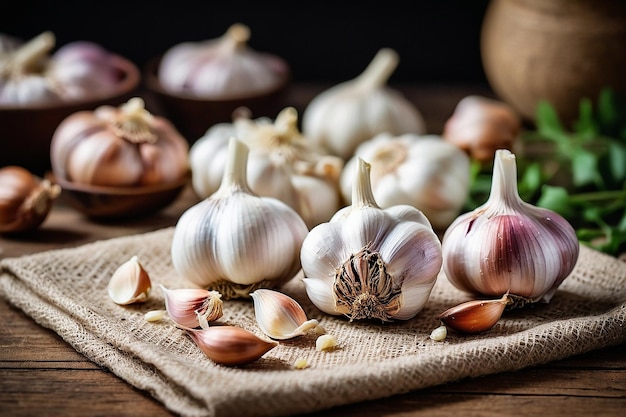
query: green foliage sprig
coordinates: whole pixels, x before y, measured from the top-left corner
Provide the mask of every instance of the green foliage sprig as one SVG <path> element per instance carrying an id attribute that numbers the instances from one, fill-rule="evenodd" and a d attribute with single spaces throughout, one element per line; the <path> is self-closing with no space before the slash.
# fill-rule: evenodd
<path id="1" fill-rule="evenodd" d="M 516 152 L 518 171 L 518 187 L 521 198 L 531 204 L 553 210 L 565 217 L 576 230 L 580 243 L 614 256 L 626 252 L 626 102 L 609 88 L 601 91 L 595 106 L 590 99 L 583 99 L 580 104 L 578 119 L 568 129 L 563 125 L 553 107 L 546 101 L 539 102 L 536 112 L 536 130 L 525 130 L 521 135 L 522 153 Z M 486 201 L 491 185 L 491 169 L 474 161 L 472 168 L 472 187 L 465 209 L 472 210 Z"/>

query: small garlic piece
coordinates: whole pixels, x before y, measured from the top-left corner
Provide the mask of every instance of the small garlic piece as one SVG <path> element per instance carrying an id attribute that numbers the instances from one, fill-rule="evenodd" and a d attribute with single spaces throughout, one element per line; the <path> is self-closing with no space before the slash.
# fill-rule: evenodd
<path id="1" fill-rule="evenodd" d="M 492 328 L 500 319 L 507 305 L 513 303 L 508 294 L 504 294 L 501 299 L 489 300 L 474 300 L 462 303 L 443 312 L 438 317 L 445 325 L 455 330 L 465 333 L 478 333 L 486 331 Z"/>
<path id="2" fill-rule="evenodd" d="M 204 329 L 209 328 L 209 322 L 215 321 L 223 316 L 223 302 L 221 299 L 221 294 L 217 291 L 210 291 L 203 289 L 171 289 L 161 286 L 163 292 L 165 297 L 165 302 L 167 313 L 174 322 L 185 328 L 195 328 L 199 326 Z"/>
<path id="3" fill-rule="evenodd" d="M 279 286 L 292 279 L 300 270 L 300 248 L 309 228 L 295 210 L 276 198 L 258 196 L 251 191 L 246 180 L 248 147 L 236 138 L 231 136 L 227 163 L 220 188 L 213 194 L 185 211 L 176 224 L 171 249 L 173 266 L 182 278 L 200 287 L 219 291 L 225 299 L 249 297 L 249 293 L 258 288 L 271 288 Z"/>
<path id="4" fill-rule="evenodd" d="M 144 315 L 144 319 L 149 322 L 157 322 L 161 320 L 167 316 L 168 314 L 166 310 L 153 310 L 146 312 Z"/>
<path id="5" fill-rule="evenodd" d="M 351 320 L 366 319 L 378 319 L 384 322 L 411 319 L 421 311 L 429 297 L 442 265 L 441 245 L 428 220 L 420 210 L 408 205 L 399 205 L 381 209 L 374 199 L 370 183 L 370 165 L 360 158 L 355 170 L 352 204 L 338 211 L 329 222 L 318 225 L 309 232 L 302 245 L 301 258 L 306 292 L 314 305 L 327 314 L 344 315 Z"/>
<path id="6" fill-rule="evenodd" d="M 472 211 L 459 216 L 446 231 L 442 240 L 442 248 L 444 261 L 443 269 L 449 281 L 458 288 L 469 293 L 497 296 L 508 293 L 515 298 L 524 298 L 528 302 L 549 302 L 559 286 L 574 268 L 579 256 L 579 244 L 575 230 L 562 216 L 550 210 L 534 206 L 523 201 L 518 194 L 515 154 L 500 148 L 495 155 L 491 192 L 486 203 Z"/>
<path id="7" fill-rule="evenodd" d="M 108 292 L 109 296 L 116 304 L 123 305 L 145 302 L 147 299 L 151 290 L 151 281 L 149 275 L 139 261 L 137 256 L 132 256 L 129 260 L 119 266 L 113 274 L 108 285 Z"/>
<path id="8" fill-rule="evenodd" d="M 293 366 L 294 369 L 304 369 L 308 367 L 309 367 L 309 365 L 306 359 L 302 358 L 299 358 L 294 361 Z"/>
<path id="9" fill-rule="evenodd" d="M 263 332 L 272 339 L 284 340 L 307 334 L 311 330 L 315 330 L 319 323 L 316 319 L 308 319 L 301 305 L 295 300 L 286 294 L 270 289 L 258 289 L 250 294 L 254 304 L 256 321 Z"/>
<path id="10" fill-rule="evenodd" d="M 442 341 L 446 339 L 447 335 L 447 328 L 445 325 L 441 325 L 433 330 L 429 336 L 431 340 L 436 341 Z"/>
<path id="11" fill-rule="evenodd" d="M 335 336 L 331 334 L 326 334 L 319 336 L 316 340 L 316 351 L 327 351 L 334 350 L 337 346 L 337 340 Z"/>
<path id="12" fill-rule="evenodd" d="M 303 114 L 302 129 L 305 136 L 329 152 L 346 160 L 350 158 L 359 144 L 380 133 L 386 132 L 396 135 L 407 133 L 425 134 L 425 124 L 422 116 L 416 107 L 396 90 L 387 86 L 388 79 L 396 68 L 399 61 L 398 53 L 388 47 L 379 50 L 364 72 L 354 79 L 333 86 L 312 99 Z"/>
<path id="13" fill-rule="evenodd" d="M 209 359 L 218 364 L 229 366 L 244 365 L 256 361 L 269 351 L 279 344 L 275 341 L 265 340 L 260 338 L 253 333 L 240 327 L 232 326 L 213 326 L 206 329 L 196 330 L 187 330 L 188 334 L 195 343 Z"/>

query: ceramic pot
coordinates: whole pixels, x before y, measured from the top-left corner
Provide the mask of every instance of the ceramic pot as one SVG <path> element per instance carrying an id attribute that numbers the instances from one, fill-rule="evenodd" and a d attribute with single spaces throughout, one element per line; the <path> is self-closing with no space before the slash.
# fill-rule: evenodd
<path id="1" fill-rule="evenodd" d="M 492 88 L 500 98 L 516 108 L 527 121 L 534 122 L 537 103 L 544 98 L 553 105 L 564 123 L 568 124 L 577 118 L 580 100 L 585 97 L 595 101 L 601 88 L 609 87 L 620 93 L 626 93 L 626 0 L 492 0 L 488 6 L 482 25 L 481 40 L 481 56 L 486 76 Z"/>

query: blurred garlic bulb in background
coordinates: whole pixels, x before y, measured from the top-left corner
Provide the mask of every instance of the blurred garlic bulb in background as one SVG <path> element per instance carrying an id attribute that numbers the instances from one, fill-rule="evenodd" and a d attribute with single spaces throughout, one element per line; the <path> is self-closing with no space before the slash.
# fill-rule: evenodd
<path id="1" fill-rule="evenodd" d="M 237 23 L 229 27 L 226 33 L 218 38 L 197 42 L 185 42 L 171 47 L 163 56 L 158 69 L 158 77 L 163 88 L 174 93 L 186 93 L 200 97 L 209 98 L 238 97 L 258 94 L 275 88 L 284 81 L 289 72 L 289 67 L 283 59 L 268 53 L 258 52 L 249 47 L 250 29 L 245 24 Z"/>
<path id="2" fill-rule="evenodd" d="M 479 96 L 467 96 L 458 103 L 452 115 L 445 123 L 443 133 L 443 138 L 466 152 L 475 160 L 486 163 L 491 163 L 497 149 L 507 149 L 514 152 L 518 141 L 521 128 L 521 117 L 507 104 L 497 100 Z"/>
<path id="3" fill-rule="evenodd" d="M 328 220 L 342 205 L 339 190 L 339 179 L 345 162 L 339 157 L 325 154 L 299 132 L 297 111 L 289 106 L 280 112 L 274 121 L 265 117 L 252 120 L 249 113 L 244 109 L 235 112 L 233 123 L 223 123 L 215 125 L 201 138 L 192 145 L 189 153 L 193 188 L 197 195 L 203 198 L 210 196 L 219 188 L 224 170 L 230 136 L 235 136 L 249 147 L 247 170 L 247 181 L 252 191 L 257 195 L 277 198 L 287 204 L 299 213 L 309 228 Z"/>
<path id="4" fill-rule="evenodd" d="M 253 193 L 247 183 L 246 176 L 248 152 L 247 146 L 233 136 L 229 141 L 229 152 L 221 186 L 215 193 L 186 210 L 176 224 L 171 250 L 173 266 L 183 279 L 205 289 L 218 291 L 226 299 L 242 297 L 247 298 L 251 292 L 259 288 L 271 288 L 279 286 L 293 278 L 301 269 L 299 255 L 302 242 L 308 232 L 307 226 L 295 210 L 276 198 L 259 196 Z"/>
<path id="5" fill-rule="evenodd" d="M 346 164 L 340 180 L 342 194 L 348 205 L 351 198 L 354 168 L 360 158 L 369 162 L 371 166 L 371 184 L 374 197 L 380 207 L 385 208 L 401 204 L 411 205 L 423 212 L 435 229 L 444 230 L 459 215 L 469 193 L 470 187 L 470 161 L 468 156 L 457 147 L 436 135 L 419 135 L 410 133 L 398 136 L 382 133 L 364 142 L 356 149 L 355 154 Z"/>
<path id="6" fill-rule="evenodd" d="M 389 87 L 386 82 L 398 65 L 399 57 L 393 49 L 383 48 L 375 56 L 363 73 L 353 79 L 334 86 L 317 95 L 308 105 L 304 112 L 302 129 L 305 136 L 332 154 L 339 156 L 346 160 L 352 156 L 357 146 L 379 133 L 386 132 L 397 135 L 408 133 L 425 134 L 425 123 L 419 110 L 398 91 Z"/>
<path id="7" fill-rule="evenodd" d="M 351 320 L 368 319 L 377 319 L 382 321 L 407 320 L 417 315 L 427 302 L 442 265 L 441 245 L 428 220 L 418 209 L 408 205 L 398 205 L 383 209 L 377 205 L 371 190 L 370 179 L 370 164 L 359 158 L 355 170 L 352 204 L 339 210 L 328 223 L 320 224 L 310 231 L 302 245 L 301 258 L 306 292 L 314 305 L 327 314 L 344 315 Z"/>
<path id="8" fill-rule="evenodd" d="M 77 183 L 107 186 L 127 186 L 161 184 L 178 181 L 188 174 L 188 143 L 167 119 L 153 115 L 146 110 L 143 99 L 135 97 L 119 107 L 101 106 L 92 111 L 79 111 L 69 116 L 60 123 L 53 135 L 51 145 L 51 158 L 52 170 L 57 178 Z"/>
<path id="9" fill-rule="evenodd" d="M 519 303 L 542 301 L 548 303 L 559 286 L 575 267 L 579 253 L 579 244 L 575 230 L 562 216 L 548 209 L 537 207 L 523 201 L 518 195 L 516 161 L 515 154 L 501 148 L 495 155 L 492 185 L 489 198 L 483 205 L 457 218 L 446 231 L 442 241 L 442 248 L 444 259 L 443 269 L 447 277 L 454 286 L 466 292 L 499 297 L 506 293 L 513 298 L 523 298 Z"/>

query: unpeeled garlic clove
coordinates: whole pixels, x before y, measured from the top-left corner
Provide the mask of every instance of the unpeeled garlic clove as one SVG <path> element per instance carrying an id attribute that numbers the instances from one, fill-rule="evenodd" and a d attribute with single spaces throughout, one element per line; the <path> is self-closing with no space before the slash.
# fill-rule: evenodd
<path id="1" fill-rule="evenodd" d="M 285 340 L 306 334 L 310 330 L 316 329 L 319 324 L 317 320 L 313 319 L 309 320 L 300 304 L 292 298 L 285 294 L 280 292 L 268 289 L 258 289 L 249 295 L 253 300 L 257 323 L 261 329 L 265 334 L 273 339 Z"/>
<path id="2" fill-rule="evenodd" d="M 243 365 L 257 360 L 274 347 L 278 346 L 278 342 L 261 339 L 253 333 L 240 327 L 232 326 L 213 326 L 206 329 L 196 330 L 187 330 L 187 332 L 195 343 L 209 359 L 218 364 L 229 366 Z"/>
<path id="3" fill-rule="evenodd" d="M 490 329 L 498 322 L 502 315 L 506 306 L 512 302 L 507 292 L 500 299 L 488 300 L 474 300 L 462 303 L 441 313 L 438 318 L 447 326 L 455 330 L 465 333 L 478 333 L 486 331 Z"/>
<path id="4" fill-rule="evenodd" d="M 223 313 L 223 302 L 221 299 L 222 295 L 217 291 L 211 291 L 204 289 L 171 289 L 161 286 L 165 297 L 165 303 L 168 314 L 173 321 L 182 326 L 188 328 L 195 328 L 199 326 L 204 329 L 209 328 L 209 322 L 215 321 L 222 317 Z"/>
<path id="5" fill-rule="evenodd" d="M 134 303 L 138 303 L 146 301 L 151 290 L 151 281 L 149 275 L 139 261 L 137 256 L 133 256 L 127 261 L 118 267 L 116 271 L 114 272 L 108 285 L 108 293 L 111 299 L 117 304 L 122 305 L 126 305 Z"/>

